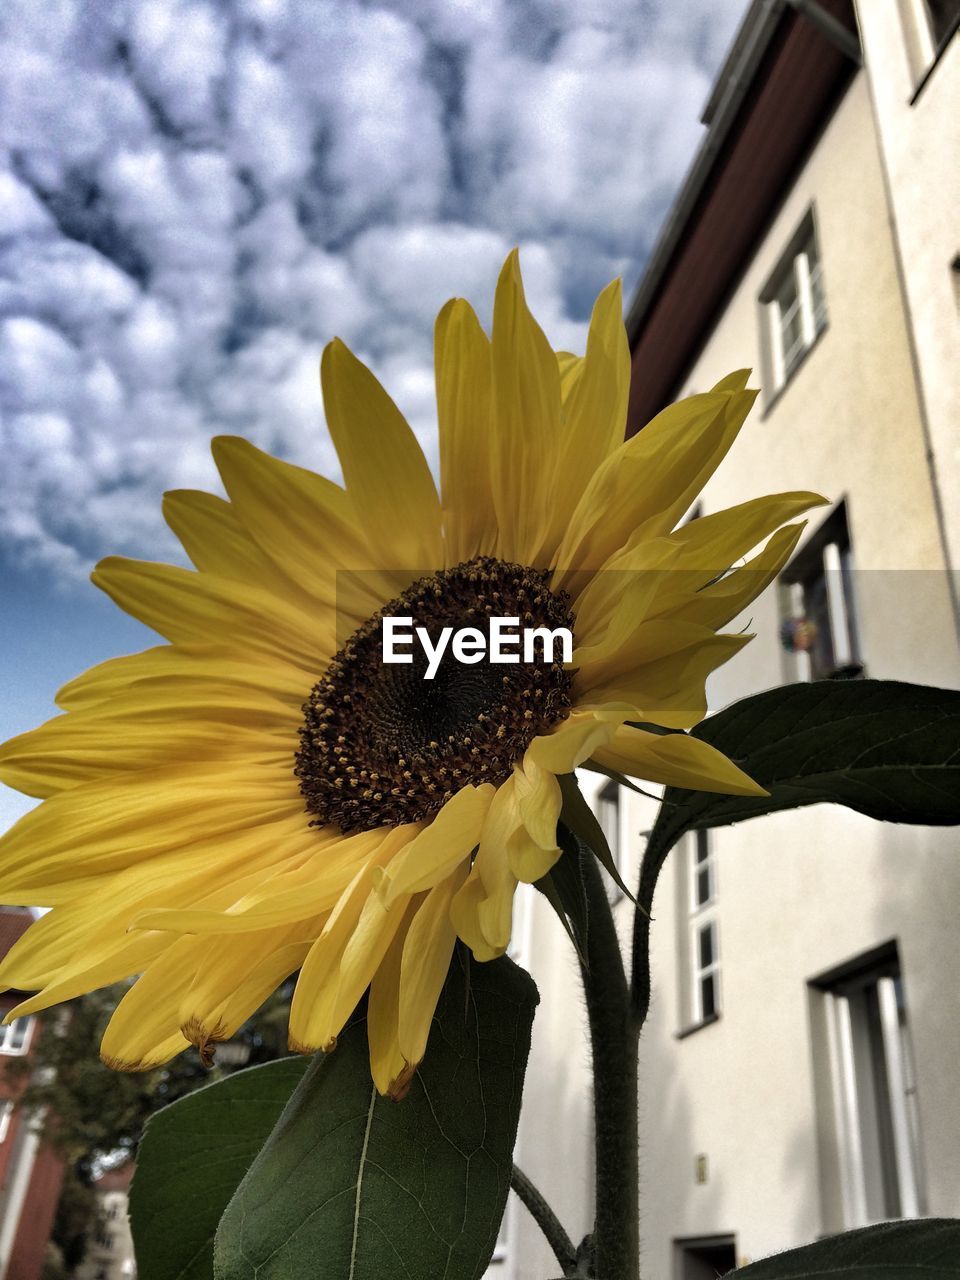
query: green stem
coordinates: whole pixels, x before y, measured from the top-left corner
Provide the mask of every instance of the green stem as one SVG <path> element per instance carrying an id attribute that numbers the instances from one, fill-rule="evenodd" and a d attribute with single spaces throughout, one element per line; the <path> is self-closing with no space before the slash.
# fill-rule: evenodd
<path id="1" fill-rule="evenodd" d="M 511 1176 L 511 1186 L 540 1228 L 566 1277 L 576 1275 L 578 1262 L 576 1248 L 549 1204 L 525 1173 L 514 1163 Z"/>
<path id="2" fill-rule="evenodd" d="M 596 1220 L 594 1236 L 595 1275 L 602 1280 L 639 1280 L 638 1105 L 638 1027 L 631 1012 L 630 994 L 611 908 L 595 856 L 581 845 L 580 870 L 586 903 L 586 926 L 581 944 L 585 962 L 581 966 L 589 1020 L 593 1061 L 596 1158 Z"/>

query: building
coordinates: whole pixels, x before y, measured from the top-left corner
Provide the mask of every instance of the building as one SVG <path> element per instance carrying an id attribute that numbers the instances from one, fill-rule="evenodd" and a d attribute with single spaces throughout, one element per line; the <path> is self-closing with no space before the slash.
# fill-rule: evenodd
<path id="1" fill-rule="evenodd" d="M 12 1059 L 31 1059 L 43 1030 L 35 1017 L 17 1018 L 7 1026 L 0 1026 L 0 1280 L 40 1280 L 63 1178 L 63 1163 L 49 1147 L 42 1144 L 36 1118 L 16 1106 L 23 1078 L 11 1079 L 4 1066 Z M 5 955 L 35 919 L 28 910 L 0 907 L 0 956 Z M 0 995 L 0 1018 L 21 999 L 23 994 L 8 990 Z"/>
<path id="2" fill-rule="evenodd" d="M 77 1280 L 129 1280 L 136 1276 L 133 1243 L 128 1214 L 128 1197 L 134 1170 L 134 1163 L 129 1160 L 117 1167 L 103 1171 L 94 1183 L 97 1205 L 97 1214 L 93 1231 L 87 1241 L 83 1261 L 77 1271 Z"/>
<path id="3" fill-rule="evenodd" d="M 678 396 L 708 389 L 729 371 L 751 365 L 762 394 L 737 444 L 702 496 L 703 515 L 764 493 L 801 488 L 823 492 L 833 504 L 812 514 L 795 559 L 742 620 L 758 638 L 710 684 L 713 708 L 784 681 L 871 676 L 956 686 L 960 677 L 957 588 L 960 550 L 960 364 L 957 360 L 960 231 L 960 4 L 955 0 L 753 0 L 706 107 L 704 142 L 665 225 L 628 313 L 634 368 L 629 429 L 633 432 Z M 653 943 L 654 1002 L 642 1043 L 640 1117 L 644 1280 L 696 1280 L 815 1237 L 895 1216 L 955 1215 L 960 1201 L 960 1024 L 954 1002 L 960 958 L 958 832 L 882 825 L 840 808 L 817 806 L 698 836 L 673 851 L 658 888 Z M 570 1009 L 577 979 L 567 940 L 545 905 L 529 897 L 517 918 L 517 944 L 541 990 L 516 1157 L 578 1240 L 592 1221 L 590 1082 L 583 1033 Z M 540 1280 L 558 1270 L 524 1209 L 511 1197 L 496 1274 L 508 1280 Z M 590 776 L 591 794 L 607 830 L 618 833 L 626 875 L 634 877 L 653 807 Z M 809 652 L 785 653 L 780 632 L 801 618 L 816 640 Z M 615 906 L 626 936 L 631 904 Z"/>

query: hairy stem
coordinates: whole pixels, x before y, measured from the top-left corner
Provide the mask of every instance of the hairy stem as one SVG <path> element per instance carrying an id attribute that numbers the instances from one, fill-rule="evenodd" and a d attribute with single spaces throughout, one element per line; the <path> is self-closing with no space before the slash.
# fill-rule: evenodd
<path id="1" fill-rule="evenodd" d="M 536 1187 L 515 1163 L 511 1175 L 511 1186 L 540 1228 L 564 1273 L 565 1277 L 577 1275 L 577 1250 L 551 1207 Z"/>
<path id="2" fill-rule="evenodd" d="M 654 894 L 659 875 L 671 846 L 668 847 L 652 860 L 646 853 L 642 861 L 639 886 L 633 924 L 632 969 L 630 996 L 632 1019 L 637 1037 L 645 1023 L 649 1008 L 651 991 L 649 946 L 650 940 L 651 914 Z"/>
<path id="3" fill-rule="evenodd" d="M 613 916 L 597 861 L 589 850 L 580 847 L 580 869 L 586 904 L 586 926 L 581 943 L 585 962 L 581 965 L 590 1027 L 593 1064 L 596 1147 L 596 1220 L 594 1236 L 595 1275 L 602 1280 L 639 1280 L 638 1109 L 638 1027 L 632 1015 L 629 990 Z"/>

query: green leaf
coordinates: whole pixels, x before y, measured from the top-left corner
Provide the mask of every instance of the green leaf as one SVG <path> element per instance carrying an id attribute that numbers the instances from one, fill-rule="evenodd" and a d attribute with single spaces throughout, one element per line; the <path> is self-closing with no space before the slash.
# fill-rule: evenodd
<path id="1" fill-rule="evenodd" d="M 566 826 L 595 856 L 623 893 L 632 901 L 637 901 L 624 882 L 611 852 L 604 832 L 594 812 L 583 796 L 575 774 L 562 774 L 557 777 L 562 797 L 562 807 L 560 819 Z"/>
<path id="2" fill-rule="evenodd" d="M 794 684 L 749 697 L 704 720 L 692 733 L 725 753 L 771 793 L 768 797 L 729 796 L 667 788 L 644 858 L 654 868 L 686 831 L 720 826 L 773 812 L 824 802 L 838 803 L 875 818 L 893 822 L 945 825 L 960 823 L 960 692 L 891 681 L 863 681 Z"/>
<path id="3" fill-rule="evenodd" d="M 140 1280 L 213 1280 L 213 1241 L 220 1218 L 240 1182 L 272 1130 L 308 1066 L 304 1058 L 288 1058 L 238 1072 L 175 1102 L 149 1119 L 139 1150 L 130 1200 L 130 1215 Z"/>
<path id="4" fill-rule="evenodd" d="M 958 1280 L 960 1276 L 960 1219 L 921 1219 L 882 1223 L 834 1237 L 766 1259 L 730 1273 L 740 1280 L 842 1280 L 847 1276 L 852 1280 Z"/>
<path id="5" fill-rule="evenodd" d="M 346 1030 L 333 1054 L 314 1060 L 267 1143 L 239 1187 L 224 1216 L 215 1243 L 216 1280 L 394 1280 L 429 1277 L 433 1280 L 475 1280 L 483 1274 L 492 1254 L 508 1193 L 524 1073 L 537 994 L 530 976 L 506 958 L 471 967 L 468 995 L 463 963 L 458 950 L 438 1008 L 424 1061 L 406 1098 L 400 1104 L 380 1097 L 371 1084 L 365 1020 L 359 1018 Z"/>

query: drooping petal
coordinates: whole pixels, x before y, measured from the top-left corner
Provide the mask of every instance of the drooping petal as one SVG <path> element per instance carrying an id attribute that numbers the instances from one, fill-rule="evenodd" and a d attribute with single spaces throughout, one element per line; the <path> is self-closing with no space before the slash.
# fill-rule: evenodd
<path id="1" fill-rule="evenodd" d="M 521 823 L 507 836 L 506 849 L 510 869 L 519 882 L 534 883 L 547 873 L 561 855 L 557 840 L 557 825 L 562 805 L 562 796 L 556 776 L 551 772 L 540 767 L 528 753 L 520 767 L 515 767 L 513 776 L 517 814 Z"/>
<path id="2" fill-rule="evenodd" d="M 415 897 L 410 903 L 384 957 L 371 982 L 367 1008 L 367 1030 L 371 1069 L 374 1084 L 381 1095 L 391 1095 L 399 1100 L 407 1090 L 413 1070 L 404 1056 L 399 1043 L 399 1010 L 402 955 L 409 928 L 420 899 Z"/>
<path id="3" fill-rule="evenodd" d="M 293 929 L 283 928 L 218 939 L 212 947 L 207 940 L 190 939 L 195 959 L 195 976 L 181 999 L 178 1014 L 180 1028 L 184 1036 L 205 1055 L 214 1044 L 231 1038 L 241 1026 L 282 982 L 300 967 L 311 945 L 311 937 L 322 925 L 318 920 Z"/>
<path id="4" fill-rule="evenodd" d="M 450 916 L 452 899 L 464 882 L 468 873 L 467 863 L 463 863 L 452 875 L 431 890 L 414 914 L 403 947 L 399 991 L 398 1043 L 407 1063 L 413 1068 L 423 1059 L 431 1024 L 440 994 L 449 969 L 457 934 Z"/>
<path id="5" fill-rule="evenodd" d="M 619 723 L 636 716 L 636 708 L 632 705 L 607 704 L 602 707 L 575 711 L 551 733 L 536 737 L 528 748 L 526 758 L 555 775 L 571 772 L 592 755 L 599 746 L 609 741 Z"/>
<path id="6" fill-rule="evenodd" d="M 407 898 L 402 897 L 388 909 L 375 889 L 376 872 L 416 834 L 416 829 L 398 828 L 387 833 L 376 853 L 368 860 L 342 895 L 305 960 L 299 976 L 290 1012 L 290 1045 L 296 1051 L 329 1050 L 374 974 L 404 916 Z"/>
<path id="7" fill-rule="evenodd" d="M 399 896 L 417 893 L 431 888 L 450 874 L 458 864 L 466 860 L 479 842 L 481 831 L 495 791 L 492 785 L 484 784 L 478 787 L 466 786 L 449 800 L 425 829 L 392 860 L 385 870 L 379 887 L 386 906 L 391 905 Z"/>

